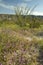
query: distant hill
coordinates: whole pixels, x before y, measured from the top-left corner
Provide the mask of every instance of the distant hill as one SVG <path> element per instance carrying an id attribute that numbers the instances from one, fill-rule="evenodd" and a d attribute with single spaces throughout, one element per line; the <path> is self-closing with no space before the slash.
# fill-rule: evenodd
<path id="1" fill-rule="evenodd" d="M 10 20 L 15 21 L 17 19 L 16 15 L 11 15 L 13 14 L 9 15 L 11 14 L 0 14 L 0 21 L 6 20 Z M 30 20 L 34 18 L 35 18 L 40 21 L 39 22 L 41 21 L 43 24 L 43 16 L 37 16 L 31 15 L 27 15 L 27 17 L 30 17 Z M 24 15 L 24 17 L 25 17 L 25 16 Z"/>

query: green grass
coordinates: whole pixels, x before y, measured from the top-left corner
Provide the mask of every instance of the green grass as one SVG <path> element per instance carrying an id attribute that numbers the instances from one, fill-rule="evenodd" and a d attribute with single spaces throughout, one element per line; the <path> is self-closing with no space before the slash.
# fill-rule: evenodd
<path id="1" fill-rule="evenodd" d="M 11 24 L 5 23 L 4 23 L 0 26 L 3 28 L 9 28 L 13 30 L 19 30 L 20 28 L 20 26 L 16 24 L 13 24 L 9 23 Z"/>

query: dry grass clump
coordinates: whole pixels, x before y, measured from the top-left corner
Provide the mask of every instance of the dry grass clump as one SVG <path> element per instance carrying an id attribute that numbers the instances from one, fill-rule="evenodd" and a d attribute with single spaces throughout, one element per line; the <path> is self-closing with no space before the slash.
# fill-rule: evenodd
<path id="1" fill-rule="evenodd" d="M 17 35 L 14 33 L 11 34 L 12 31 L 10 30 L 3 30 L 0 34 L 0 64 L 5 65 L 30 65 L 28 64 L 33 65 L 34 63 L 34 65 L 38 63 L 37 60 L 37 58 L 39 54 L 39 49 L 37 48 L 39 48 L 37 43 L 35 41 L 31 41 L 30 43 L 30 41 L 25 39 L 21 36 Z"/>

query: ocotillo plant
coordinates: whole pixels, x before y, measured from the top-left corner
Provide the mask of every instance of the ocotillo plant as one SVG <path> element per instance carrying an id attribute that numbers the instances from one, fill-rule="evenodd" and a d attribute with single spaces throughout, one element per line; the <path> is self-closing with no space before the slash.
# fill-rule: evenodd
<path id="1" fill-rule="evenodd" d="M 26 15 L 30 14 L 30 7 L 29 10 L 26 6 L 25 8 L 21 7 L 22 8 L 16 7 L 15 10 L 16 16 L 18 20 L 17 19 L 17 23 L 21 26 L 25 26 L 28 19 L 28 16 Z M 31 9 L 31 11 L 32 11 L 32 10 Z"/>
<path id="2" fill-rule="evenodd" d="M 33 8 L 23 7 L 16 7 L 15 9 L 15 13 L 17 18 L 17 22 L 16 23 L 20 25 L 22 28 L 22 26 L 26 26 L 27 22 L 29 24 L 30 28 L 38 27 L 37 24 L 39 22 L 34 21 L 37 20 L 33 18 L 35 17 L 30 18 L 33 20 L 31 21 L 28 19 L 32 16 L 29 17 L 28 15 L 32 15 L 31 14 L 36 7 L 36 4 Z M 34 25 L 35 25 L 35 26 L 34 27 Z"/>

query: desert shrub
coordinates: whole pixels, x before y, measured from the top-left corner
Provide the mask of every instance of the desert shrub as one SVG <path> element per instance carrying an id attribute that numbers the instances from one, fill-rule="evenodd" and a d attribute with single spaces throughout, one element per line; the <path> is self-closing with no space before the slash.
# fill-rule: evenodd
<path id="1" fill-rule="evenodd" d="M 16 23 L 22 27 L 27 25 L 27 22 L 29 25 L 29 20 L 30 16 L 27 15 L 30 15 L 33 10 L 35 8 L 34 6 L 31 11 L 31 8 L 24 7 L 26 8 L 23 7 L 19 8 L 21 7 L 16 7 L 15 9 L 15 13 L 17 18 L 17 22 Z"/>
<path id="2" fill-rule="evenodd" d="M 29 24 L 28 27 L 32 28 L 36 28 L 40 27 L 40 24 L 38 18 L 33 16 L 31 18 L 31 15 L 30 15 L 33 11 L 36 6 L 36 4 L 32 9 L 30 8 L 24 7 L 26 8 L 20 7 L 22 8 L 16 7 L 15 9 L 15 13 L 17 18 L 17 22 L 16 23 L 22 27 L 27 25 L 27 22 Z M 31 20 L 30 21 L 30 19 L 31 19 Z"/>
<path id="3" fill-rule="evenodd" d="M 40 23 L 37 19 L 36 17 L 33 17 L 31 22 L 30 23 L 29 27 L 32 28 L 39 28 L 40 27 Z"/>

